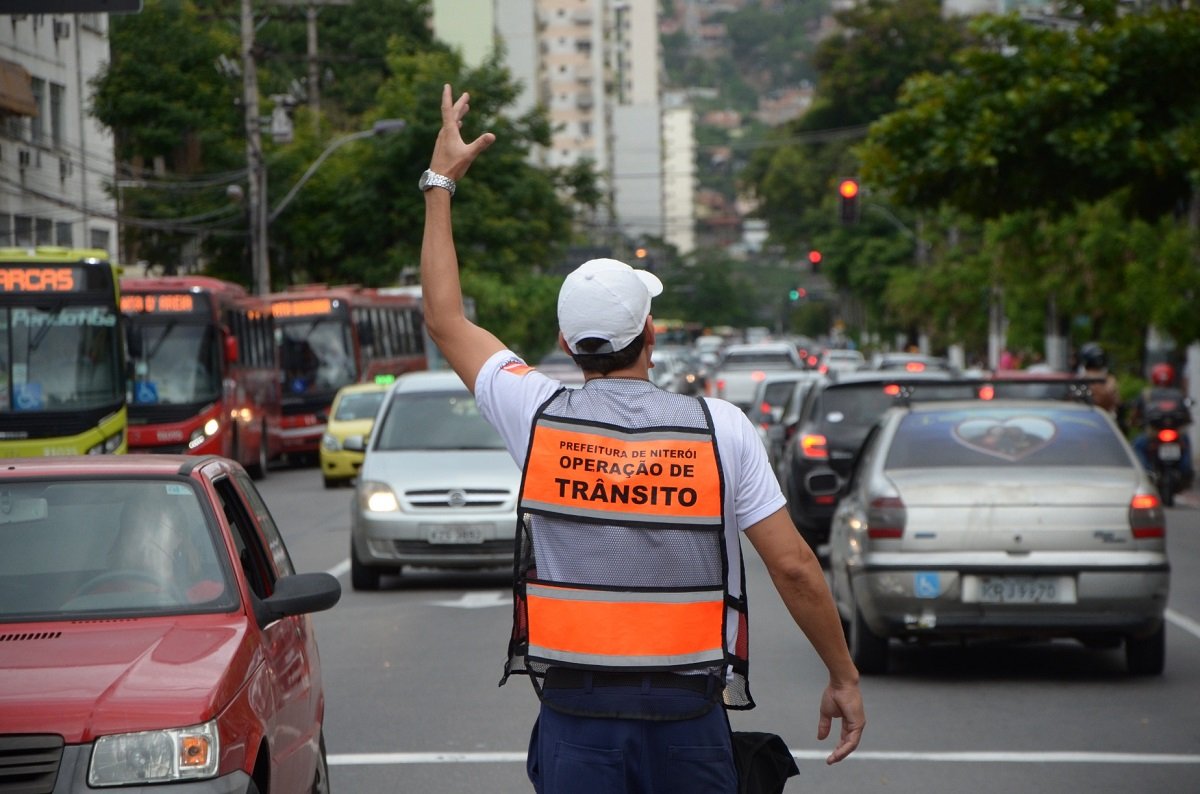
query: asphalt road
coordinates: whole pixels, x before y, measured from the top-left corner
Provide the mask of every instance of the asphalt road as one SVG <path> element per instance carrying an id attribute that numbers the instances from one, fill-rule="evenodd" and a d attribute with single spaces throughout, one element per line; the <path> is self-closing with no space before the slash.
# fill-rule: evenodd
<path id="1" fill-rule="evenodd" d="M 752 549 L 746 558 L 751 612 L 751 683 L 759 708 L 731 715 L 735 729 L 772 731 L 784 736 L 802 768 L 787 791 L 884 792 L 1178 792 L 1200 792 L 1200 526 L 1200 498 L 1190 495 L 1168 512 L 1168 537 L 1173 566 L 1165 674 L 1151 678 L 1128 678 L 1120 650 L 1090 650 L 1071 642 L 895 649 L 891 673 L 863 680 L 869 724 L 860 750 L 845 762 L 828 768 L 822 760 L 833 744 L 816 740 L 817 706 L 824 669 L 788 617 Z M 315 616 L 327 698 L 326 735 L 335 794 L 530 792 L 523 765 L 528 734 L 536 713 L 536 697 L 521 676 L 499 689 L 511 613 L 507 571 L 481 574 L 414 572 L 385 582 L 379 593 L 356 593 L 349 588 L 347 554 L 351 490 L 323 490 L 317 469 L 272 470 L 260 487 L 285 535 L 298 570 L 328 570 L 339 575 L 346 590 L 335 609 Z"/>

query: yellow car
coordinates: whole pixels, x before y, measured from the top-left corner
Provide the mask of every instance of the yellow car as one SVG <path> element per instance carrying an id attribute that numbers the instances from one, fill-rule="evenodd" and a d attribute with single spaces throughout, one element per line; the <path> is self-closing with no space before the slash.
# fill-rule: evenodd
<path id="1" fill-rule="evenodd" d="M 361 436 L 365 438 L 370 433 L 377 410 L 386 392 L 387 384 L 359 383 L 346 386 L 338 391 L 331 406 L 330 415 L 319 449 L 319 461 L 325 487 L 330 488 L 352 482 L 363 462 L 364 452 L 343 449 L 343 443 L 348 436 Z"/>

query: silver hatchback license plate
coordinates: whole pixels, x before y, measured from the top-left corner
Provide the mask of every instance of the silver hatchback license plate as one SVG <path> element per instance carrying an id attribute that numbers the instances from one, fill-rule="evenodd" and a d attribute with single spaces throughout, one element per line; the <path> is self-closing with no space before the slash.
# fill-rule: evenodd
<path id="1" fill-rule="evenodd" d="M 448 525 L 431 528 L 428 541 L 432 544 L 478 544 L 484 542 L 484 533 L 483 528 L 477 525 Z"/>
<path id="2" fill-rule="evenodd" d="M 1075 578 L 1068 576 L 1006 576 L 1000 577 L 982 576 L 977 578 L 977 588 L 964 587 L 964 591 L 974 590 L 978 603 L 1007 604 L 1068 604 L 1076 602 Z"/>

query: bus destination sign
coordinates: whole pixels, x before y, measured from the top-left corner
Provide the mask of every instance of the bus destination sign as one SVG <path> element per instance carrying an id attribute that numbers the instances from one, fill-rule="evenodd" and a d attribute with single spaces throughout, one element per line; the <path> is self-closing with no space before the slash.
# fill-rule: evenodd
<path id="1" fill-rule="evenodd" d="M 190 293 L 126 293 L 121 296 L 121 312 L 128 314 L 181 314 L 204 313 L 206 309 L 206 303 L 197 296 Z"/>
<path id="2" fill-rule="evenodd" d="M 277 318 L 292 318 L 330 314 L 335 308 L 333 300 L 328 298 L 309 298 L 305 299 L 281 301 L 272 304 L 272 315 Z"/>

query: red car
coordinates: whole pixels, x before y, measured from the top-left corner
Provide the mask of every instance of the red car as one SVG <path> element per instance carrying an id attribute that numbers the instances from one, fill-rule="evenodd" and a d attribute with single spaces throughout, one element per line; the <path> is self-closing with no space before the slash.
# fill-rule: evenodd
<path id="1" fill-rule="evenodd" d="M 317 645 L 309 613 L 330 608 L 340 599 L 340 583 L 328 573 L 296 573 L 279 531 L 245 469 L 224 457 L 124 456 L 21 459 L 0 462 L 0 789 L 30 792 L 146 791 L 152 783 L 168 791 L 250 794 L 329 791 L 323 734 L 324 698 Z"/>

